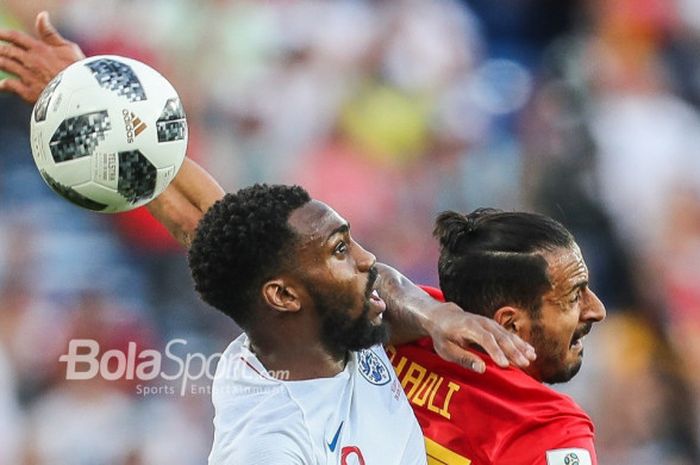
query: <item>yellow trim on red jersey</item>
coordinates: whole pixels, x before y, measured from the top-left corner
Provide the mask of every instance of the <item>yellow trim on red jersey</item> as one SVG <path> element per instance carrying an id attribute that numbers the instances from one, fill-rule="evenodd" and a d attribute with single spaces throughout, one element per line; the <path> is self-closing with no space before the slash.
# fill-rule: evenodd
<path id="1" fill-rule="evenodd" d="M 427 437 L 425 437 L 425 441 L 427 456 L 427 461 L 428 465 L 470 465 L 471 461 L 468 459 L 450 450 Z"/>

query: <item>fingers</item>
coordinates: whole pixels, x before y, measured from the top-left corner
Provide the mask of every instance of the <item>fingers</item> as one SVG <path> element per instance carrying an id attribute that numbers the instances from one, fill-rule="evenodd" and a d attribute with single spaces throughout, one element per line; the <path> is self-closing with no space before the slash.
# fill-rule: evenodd
<path id="1" fill-rule="evenodd" d="M 36 39 L 25 33 L 15 30 L 10 30 L 0 29 L 0 40 L 4 41 L 26 50 L 31 48 L 37 43 Z"/>
<path id="2" fill-rule="evenodd" d="M 506 330 L 493 320 L 485 320 L 483 329 L 482 341 L 476 341 L 490 355 L 499 366 L 505 367 L 512 363 L 523 368 L 529 366 L 531 360 L 536 359 L 535 349 L 516 335 Z"/>
<path id="3" fill-rule="evenodd" d="M 493 360 L 499 366 L 505 368 L 512 364 L 525 369 L 536 357 L 534 349 L 527 343 L 515 334 L 509 331 L 492 319 L 483 316 L 471 314 L 452 304 L 442 304 L 434 311 L 439 312 L 439 318 L 430 331 L 437 353 L 446 352 L 450 346 L 451 353 L 445 354 L 459 364 L 475 363 L 475 358 L 467 355 L 469 346 L 475 344 L 481 347 Z"/>
<path id="4" fill-rule="evenodd" d="M 441 354 L 441 357 L 448 361 L 456 363 L 465 368 L 481 374 L 485 372 L 486 366 L 484 361 L 477 355 L 467 350 L 461 348 L 455 345 L 451 345 L 446 347 L 445 347 Z"/>
<path id="5" fill-rule="evenodd" d="M 495 363 L 501 367 L 508 367 L 510 363 L 501 347 L 492 333 L 485 330 L 477 336 L 475 342 L 485 350 L 489 356 L 493 359 Z"/>
<path id="6" fill-rule="evenodd" d="M 528 366 L 530 362 L 529 358 L 515 345 L 514 340 L 516 336 L 504 331 L 494 335 L 496 342 L 509 361 L 523 368 Z"/>
<path id="7" fill-rule="evenodd" d="M 42 11 L 37 15 L 35 27 L 39 37 L 40 37 L 43 42 L 49 45 L 58 46 L 66 44 L 67 42 L 58 32 L 50 22 L 48 11 Z"/>
<path id="8" fill-rule="evenodd" d="M 0 56 L 7 59 L 12 60 L 20 64 L 24 63 L 26 56 L 26 52 L 16 46 L 12 45 L 0 45 Z"/>
<path id="9" fill-rule="evenodd" d="M 19 96 L 23 99 L 28 102 L 33 103 L 33 95 L 30 88 L 17 79 L 8 78 L 6 79 L 0 80 L 0 92 L 8 92 L 13 93 Z"/>
<path id="10" fill-rule="evenodd" d="M 0 45 L 0 70 L 14 75 L 26 84 L 28 80 L 31 80 L 31 71 L 24 62 L 26 58 L 26 52 L 13 45 Z"/>
<path id="11" fill-rule="evenodd" d="M 512 335 L 511 340 L 519 351 L 525 355 L 528 360 L 532 361 L 536 360 L 537 356 L 534 347 L 515 334 L 507 333 Z"/>
<path id="12" fill-rule="evenodd" d="M 13 74 L 18 77 L 22 77 L 24 73 L 25 69 L 23 65 L 16 61 L 12 59 L 4 57 L 5 56 L 0 55 L 0 70 L 8 73 Z"/>

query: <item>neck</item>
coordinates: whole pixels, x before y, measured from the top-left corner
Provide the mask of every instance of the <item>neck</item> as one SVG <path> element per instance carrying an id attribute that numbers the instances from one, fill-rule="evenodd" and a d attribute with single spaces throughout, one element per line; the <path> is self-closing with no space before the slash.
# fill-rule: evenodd
<path id="1" fill-rule="evenodd" d="M 341 354 L 331 354 L 318 340 L 314 341 L 290 335 L 281 338 L 263 337 L 249 332 L 250 348 L 267 370 L 278 373 L 284 373 L 284 380 L 290 381 L 332 377 L 344 370 L 347 360 L 347 353 Z"/>

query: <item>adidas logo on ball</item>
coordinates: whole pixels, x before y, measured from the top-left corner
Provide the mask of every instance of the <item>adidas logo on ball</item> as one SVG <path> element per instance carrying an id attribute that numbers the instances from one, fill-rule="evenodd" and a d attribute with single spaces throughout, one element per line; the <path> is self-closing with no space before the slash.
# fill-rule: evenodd
<path id="1" fill-rule="evenodd" d="M 146 124 L 132 112 L 126 109 L 122 110 L 122 112 L 126 129 L 127 143 L 133 143 L 134 139 L 144 130 L 148 127 Z"/>

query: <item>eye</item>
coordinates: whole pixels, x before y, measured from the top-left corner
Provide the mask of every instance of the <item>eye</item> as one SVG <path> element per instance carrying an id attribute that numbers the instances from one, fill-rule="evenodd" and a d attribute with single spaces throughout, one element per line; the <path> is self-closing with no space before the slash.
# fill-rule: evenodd
<path id="1" fill-rule="evenodd" d="M 573 296 L 570 300 L 571 303 L 576 303 L 579 301 L 580 301 L 582 294 L 582 289 L 580 288 L 578 289 L 577 289 Z"/>
<path id="2" fill-rule="evenodd" d="M 340 241 L 335 247 L 333 253 L 336 255 L 342 255 L 346 253 L 348 249 L 348 244 L 344 241 Z"/>

